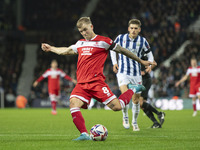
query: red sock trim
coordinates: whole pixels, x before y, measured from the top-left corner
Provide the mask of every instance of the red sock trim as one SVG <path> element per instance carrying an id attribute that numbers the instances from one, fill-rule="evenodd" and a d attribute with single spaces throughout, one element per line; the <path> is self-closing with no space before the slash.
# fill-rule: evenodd
<path id="1" fill-rule="evenodd" d="M 119 96 L 119 99 L 123 101 L 125 105 L 129 104 L 130 101 L 134 93 L 130 88 L 129 90 L 128 90 Z"/>
<path id="2" fill-rule="evenodd" d="M 51 103 L 52 109 L 56 111 L 56 107 L 57 103 L 56 101 L 51 101 Z"/>
<path id="3" fill-rule="evenodd" d="M 196 111 L 196 104 L 193 104 L 193 110 Z"/>
<path id="4" fill-rule="evenodd" d="M 80 108 L 71 108 L 70 110 L 72 117 L 74 123 L 77 128 L 80 132 L 81 133 L 85 132 L 88 133 L 85 125 L 85 121 L 80 111 Z"/>

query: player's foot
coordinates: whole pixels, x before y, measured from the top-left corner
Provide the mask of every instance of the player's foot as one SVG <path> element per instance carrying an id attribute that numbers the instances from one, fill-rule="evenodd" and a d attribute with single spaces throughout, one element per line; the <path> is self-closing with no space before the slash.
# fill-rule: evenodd
<path id="1" fill-rule="evenodd" d="M 123 125 L 125 129 L 129 129 L 130 128 L 129 119 L 128 117 L 124 117 L 123 120 Z"/>
<path id="2" fill-rule="evenodd" d="M 164 112 L 160 112 L 158 115 L 158 118 L 160 122 L 160 126 L 161 125 L 164 123 L 165 113 Z"/>
<path id="3" fill-rule="evenodd" d="M 56 115 L 57 113 L 57 111 L 56 110 L 52 110 L 51 113 L 52 115 Z"/>
<path id="4" fill-rule="evenodd" d="M 140 129 L 137 123 L 133 123 L 132 125 L 133 127 L 133 131 L 140 131 Z"/>
<path id="5" fill-rule="evenodd" d="M 192 116 L 195 117 L 197 115 L 197 111 L 194 111 Z"/>
<path id="6" fill-rule="evenodd" d="M 137 93 L 143 91 L 147 90 L 146 89 L 144 86 L 139 84 L 139 85 L 128 84 L 128 88 L 130 89 L 134 89 L 134 92 Z"/>
<path id="7" fill-rule="evenodd" d="M 78 138 L 72 140 L 74 141 L 78 141 L 91 140 L 90 136 L 86 133 L 82 133 Z"/>
<path id="8" fill-rule="evenodd" d="M 158 123 L 154 123 L 151 128 L 161 128 L 161 125 Z"/>

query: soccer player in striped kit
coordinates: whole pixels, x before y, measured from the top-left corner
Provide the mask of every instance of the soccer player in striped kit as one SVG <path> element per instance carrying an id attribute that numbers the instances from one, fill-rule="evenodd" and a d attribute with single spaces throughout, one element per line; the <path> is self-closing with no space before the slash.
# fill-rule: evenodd
<path id="1" fill-rule="evenodd" d="M 128 57 L 122 54 L 118 54 L 118 62 L 117 59 L 115 51 L 111 51 L 111 58 L 113 66 L 113 71 L 118 74 L 117 75 L 118 84 L 120 88 L 121 93 L 122 93 L 126 92 L 130 87 L 131 89 L 131 85 L 138 85 L 142 84 L 141 67 L 140 63 L 134 60 L 129 59 Z M 141 29 L 141 22 L 137 19 L 131 19 L 128 24 L 128 33 L 118 35 L 114 42 L 118 43 L 121 46 L 127 49 L 132 53 L 141 58 L 143 53 L 147 53 L 146 54 L 148 58 L 148 61 L 153 62 L 154 58 L 149 45 L 146 39 L 138 34 L 140 33 Z M 138 131 L 140 130 L 138 125 L 137 120 L 140 110 L 140 105 L 139 100 L 141 91 L 133 95 L 132 100 L 132 121 L 133 131 Z M 128 112 L 129 107 L 128 105 L 122 110 L 123 116 L 123 124 L 124 128 L 128 129 L 130 128 Z M 151 66 L 147 66 L 146 70 L 149 71 L 151 70 Z"/>
<path id="2" fill-rule="evenodd" d="M 89 17 L 81 17 L 77 22 L 77 27 L 79 31 L 84 38 L 80 40 L 75 44 L 68 47 L 55 47 L 45 43 L 42 44 L 42 50 L 46 51 L 46 52 L 50 51 L 60 55 L 73 55 L 78 54 L 77 71 L 77 83 L 71 94 L 70 99 L 70 111 L 75 125 L 81 134 L 77 139 L 73 139 L 77 141 L 82 140 L 91 140 L 86 128 L 84 119 L 81 113 L 80 108 L 87 108 L 90 102 L 91 98 L 95 98 L 98 101 L 106 105 L 114 111 L 118 111 L 125 107 L 129 102 L 132 96 L 136 92 L 142 91 L 145 89 L 142 85 L 133 87 L 133 88 L 128 90 L 117 98 L 112 92 L 108 86 L 105 82 L 105 77 L 103 74 L 103 70 L 105 61 L 109 52 L 109 50 L 113 50 L 119 53 L 122 53 L 127 56 L 141 63 L 146 66 L 148 66 L 154 63 L 148 61 L 144 61 L 139 58 L 135 55 L 126 49 L 113 42 L 110 38 L 98 35 L 94 33 L 93 26 L 91 21 Z"/>
<path id="3" fill-rule="evenodd" d="M 59 100 L 60 94 L 60 77 L 62 77 L 66 79 L 67 80 L 71 81 L 75 84 L 78 82 L 74 79 L 73 79 L 67 75 L 66 74 L 64 71 L 58 68 L 58 64 L 56 60 L 52 60 L 51 64 L 51 68 L 47 69 L 33 84 L 33 87 L 36 87 L 40 81 L 41 82 L 44 78 L 48 78 L 48 89 L 49 95 L 51 102 L 52 109 L 51 113 L 54 115 L 58 114 L 57 113 L 56 108 L 58 98 Z"/>

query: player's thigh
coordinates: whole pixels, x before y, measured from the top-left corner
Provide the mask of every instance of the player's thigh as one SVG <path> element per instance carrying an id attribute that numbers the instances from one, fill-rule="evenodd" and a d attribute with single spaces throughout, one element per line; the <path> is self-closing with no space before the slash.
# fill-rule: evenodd
<path id="1" fill-rule="evenodd" d="M 132 99 L 133 103 L 138 103 L 140 100 L 141 94 L 139 93 L 135 93 L 134 95 L 133 93 Z"/>
<path id="2" fill-rule="evenodd" d="M 118 99 L 116 98 L 109 103 L 107 105 L 109 108 L 115 111 L 117 111 L 121 110 L 121 105 Z"/>
<path id="3" fill-rule="evenodd" d="M 91 92 L 86 91 L 80 84 L 77 84 L 71 93 L 70 98 L 70 107 L 77 107 L 75 106 L 79 107 L 81 106 L 83 108 L 87 108 L 87 104 L 88 106 L 92 97 L 93 96 L 89 93 Z"/>
<path id="4" fill-rule="evenodd" d="M 120 90 L 122 94 L 128 90 L 128 89 L 127 85 L 121 85 L 120 88 Z"/>
<path id="5" fill-rule="evenodd" d="M 96 82 L 92 84 L 91 85 L 91 89 L 93 97 L 98 101 L 106 105 L 116 98 L 116 97 L 113 93 L 109 87 L 105 82 L 101 81 L 97 82 Z"/>
<path id="6" fill-rule="evenodd" d="M 128 77 L 128 76 L 124 74 L 118 73 L 117 76 L 118 86 L 120 87 L 124 85 L 126 85 L 126 86 L 131 82 Z"/>
<path id="7" fill-rule="evenodd" d="M 81 100 L 78 98 L 74 97 L 70 99 L 70 108 L 78 107 L 81 108 L 85 103 Z"/>
<path id="8" fill-rule="evenodd" d="M 196 93 L 197 95 L 195 87 L 190 87 L 189 97 L 193 99 L 195 96 L 196 98 Z"/>

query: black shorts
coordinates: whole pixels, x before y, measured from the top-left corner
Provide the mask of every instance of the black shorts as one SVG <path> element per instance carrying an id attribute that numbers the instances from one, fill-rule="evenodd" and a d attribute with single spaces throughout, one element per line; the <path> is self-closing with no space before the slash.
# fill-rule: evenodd
<path id="1" fill-rule="evenodd" d="M 142 78 L 142 80 L 143 86 L 147 89 L 141 93 L 141 96 L 145 99 L 143 100 L 147 100 L 148 96 L 148 92 L 150 88 L 152 83 L 152 79 L 150 78 Z"/>

